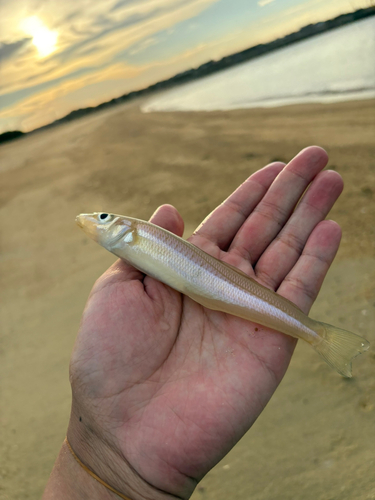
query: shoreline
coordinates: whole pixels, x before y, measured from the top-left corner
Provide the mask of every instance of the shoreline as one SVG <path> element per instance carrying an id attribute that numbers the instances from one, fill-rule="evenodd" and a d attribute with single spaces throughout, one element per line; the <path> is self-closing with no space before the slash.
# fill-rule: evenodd
<path id="1" fill-rule="evenodd" d="M 375 6 L 366 8 L 340 15 L 335 18 L 303 27 L 299 30 L 267 43 L 250 47 L 241 51 L 224 57 L 217 61 L 211 60 L 201 65 L 197 68 L 193 68 L 177 74 L 170 78 L 151 85 L 146 88 L 133 91 L 95 106 L 77 109 L 58 119 L 53 122 L 28 132 L 16 130 L 8 131 L 0 134 L 0 144 L 16 139 L 22 134 L 29 134 L 65 123 L 100 110 L 142 97 L 153 95 L 157 92 L 177 88 L 185 84 L 194 82 L 206 77 L 236 66 L 248 61 L 256 59 L 262 56 L 311 38 L 317 35 L 329 32 L 346 25 L 371 17 L 375 15 Z"/>
<path id="2" fill-rule="evenodd" d="M 212 109 L 185 109 L 173 106 L 160 108 L 157 107 L 157 99 L 153 97 L 151 104 L 146 104 L 140 108 L 143 113 L 166 112 L 174 112 L 178 113 L 191 112 L 204 112 L 227 111 L 254 109 L 259 109 L 285 107 L 298 105 L 329 104 L 342 103 L 354 101 L 372 101 L 375 97 L 375 89 L 367 90 L 361 92 L 329 93 L 313 94 L 297 97 L 288 97 L 276 99 L 264 99 L 260 101 L 253 101 L 246 103 L 242 103 L 241 106 L 235 105 L 229 105 L 220 107 L 216 107 Z M 156 102 L 156 107 L 153 109 L 153 102 Z"/>
<path id="3" fill-rule="evenodd" d="M 86 121 L 86 119 L 94 119 L 98 116 L 116 113 L 126 109 L 132 109 L 137 108 L 141 114 L 159 114 L 166 113 L 187 114 L 191 113 L 198 114 L 202 114 L 217 113 L 265 110 L 276 110 L 279 108 L 287 110 L 290 108 L 306 106 L 326 106 L 338 104 L 368 102 L 370 106 L 375 108 L 375 89 L 364 96 L 353 96 L 353 98 L 346 98 L 334 100 L 320 100 L 320 96 L 315 100 L 310 101 L 306 100 L 292 100 L 289 102 L 281 102 L 275 99 L 275 104 L 244 105 L 243 107 L 230 107 L 219 109 L 203 109 L 199 110 L 191 109 L 183 110 L 185 109 L 147 110 L 147 103 L 152 99 L 158 95 L 162 95 L 166 92 L 163 90 L 154 92 L 151 99 L 147 96 L 134 98 L 134 100 L 113 106 L 98 109 L 94 108 L 96 113 L 83 114 L 74 118 L 75 119 L 50 124 L 28 132 L 12 131 L 0 135 L 9 134 L 16 135 L 0 143 L 0 154 L 6 144 L 18 143 L 19 140 L 27 138 L 61 126 L 63 127 L 68 125 Z"/>

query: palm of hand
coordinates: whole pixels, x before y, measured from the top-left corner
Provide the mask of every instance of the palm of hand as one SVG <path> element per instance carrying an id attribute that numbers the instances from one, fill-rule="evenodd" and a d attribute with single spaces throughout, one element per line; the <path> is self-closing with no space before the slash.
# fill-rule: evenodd
<path id="1" fill-rule="evenodd" d="M 97 282 L 88 301 L 72 360 L 71 368 L 73 388 L 79 414 L 90 415 L 89 424 L 116 453 L 124 457 L 144 480 L 163 491 L 184 497 L 190 494 L 198 480 L 229 451 L 260 414 L 284 375 L 295 345 L 294 339 L 242 319 L 207 309 L 150 277 L 145 276 L 119 260 Z M 318 148 L 309 148 L 296 157 L 273 182 L 284 165 L 274 164 L 256 173 L 207 219 L 190 240 L 212 255 L 234 265 L 295 303 L 307 313 L 314 300 L 339 244 L 340 230 L 334 222 L 321 222 L 341 192 L 341 178 L 334 172 L 320 172 L 327 162 L 325 153 Z M 151 221 L 179 234 L 183 233 L 183 223 L 172 207 L 162 207 Z M 293 209 L 309 182 L 311 186 L 292 216 Z"/>

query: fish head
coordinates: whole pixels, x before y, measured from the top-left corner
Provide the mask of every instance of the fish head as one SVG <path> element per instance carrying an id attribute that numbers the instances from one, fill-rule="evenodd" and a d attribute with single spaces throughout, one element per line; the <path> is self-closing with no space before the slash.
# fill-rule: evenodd
<path id="1" fill-rule="evenodd" d="M 76 217 L 76 222 L 83 230 L 83 231 L 95 241 L 104 247 L 110 250 L 120 239 L 127 236 L 132 240 L 131 236 L 134 230 L 134 225 L 131 219 L 122 216 L 101 212 L 88 214 L 81 214 Z"/>

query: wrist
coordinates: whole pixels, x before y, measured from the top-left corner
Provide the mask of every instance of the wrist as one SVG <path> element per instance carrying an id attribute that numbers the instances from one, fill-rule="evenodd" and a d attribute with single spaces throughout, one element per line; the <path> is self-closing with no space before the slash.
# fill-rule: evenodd
<path id="1" fill-rule="evenodd" d="M 99 434 L 85 417 L 81 416 L 73 403 L 71 416 L 68 429 L 67 436 L 70 446 L 80 462 L 105 483 L 116 491 L 132 500 L 175 500 L 181 498 L 160 490 L 156 488 L 141 477 L 122 454 L 121 452 L 106 442 L 105 437 Z M 97 482 L 89 473 L 82 468 L 69 450 L 68 450 L 75 462 L 91 480 Z M 119 497 L 111 493 L 115 499 Z"/>
<path id="2" fill-rule="evenodd" d="M 42 498 L 42 500 L 65 500 L 69 497 L 69 500 L 118 500 L 119 497 L 99 483 L 86 472 L 77 462 L 74 458 L 69 449 L 66 442 L 64 441 L 56 461 Z"/>

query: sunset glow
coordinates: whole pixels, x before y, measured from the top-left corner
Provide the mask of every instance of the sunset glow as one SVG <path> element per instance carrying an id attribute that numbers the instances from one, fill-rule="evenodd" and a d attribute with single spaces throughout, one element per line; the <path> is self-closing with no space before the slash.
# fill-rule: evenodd
<path id="1" fill-rule="evenodd" d="M 58 35 L 56 31 L 49 30 L 37 16 L 33 16 L 25 19 L 21 24 L 23 31 L 27 34 L 32 36 L 32 42 L 37 49 L 40 57 L 46 57 L 54 51 L 56 47 L 56 43 Z"/>
<path id="2" fill-rule="evenodd" d="M 189 70 L 260 44 L 264 44 L 298 31 L 305 26 L 325 21 L 369 6 L 374 0 L 127 0 L 108 0 L 104 2 L 67 0 L 63 2 L 56 0 L 30 2 L 30 0 L 0 0 L 0 134 L 9 130 L 30 131 L 68 114 L 75 109 L 97 105 L 130 92 L 139 90 Z"/>

